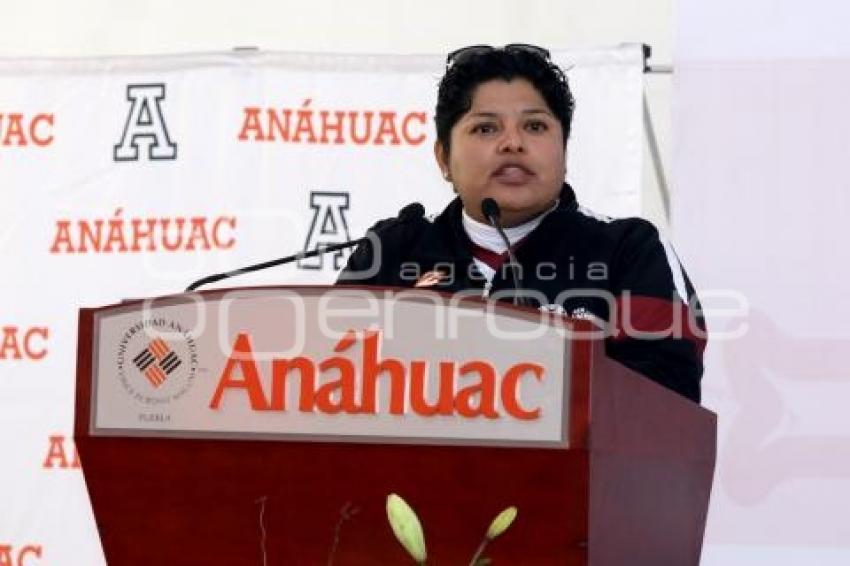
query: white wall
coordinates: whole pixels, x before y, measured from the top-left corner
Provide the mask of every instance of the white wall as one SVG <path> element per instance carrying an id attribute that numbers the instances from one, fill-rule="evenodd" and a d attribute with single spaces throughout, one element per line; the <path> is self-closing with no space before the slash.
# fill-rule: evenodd
<path id="1" fill-rule="evenodd" d="M 0 39 L 0 57 L 65 57 L 175 53 L 227 50 L 237 46 L 252 46 L 267 50 L 403 54 L 426 53 L 445 53 L 460 46 L 478 43 L 501 44 L 513 42 L 533 43 L 554 49 L 636 42 L 653 46 L 652 64 L 670 64 L 672 47 L 672 0 L 597 0 L 593 2 L 572 0 L 433 0 L 429 2 L 406 2 L 398 0 L 319 0 L 293 2 L 264 0 L 214 1 L 192 0 L 140 0 L 132 1 L 100 0 L 4 0 L 2 10 L 4 24 Z M 652 118 L 666 167 L 669 161 L 671 75 L 647 75 L 646 84 Z M 667 227 L 661 198 L 648 153 L 645 161 L 643 213 L 663 229 Z"/>
<path id="2" fill-rule="evenodd" d="M 847 298 L 850 258 L 846 245 L 850 193 L 846 167 L 850 150 L 850 37 L 847 33 L 850 5 L 839 0 L 749 0 L 681 0 L 679 13 L 674 114 L 676 138 L 674 175 L 680 189 L 675 203 L 678 247 L 701 286 L 703 305 L 712 339 L 705 355 L 710 374 L 703 389 L 705 404 L 719 414 L 718 460 L 706 537 L 705 566 L 795 565 L 842 566 L 850 564 L 850 421 L 847 410 L 850 382 L 846 358 L 850 345 L 850 302 Z M 736 328 L 745 329 L 737 339 L 729 337 Z"/>

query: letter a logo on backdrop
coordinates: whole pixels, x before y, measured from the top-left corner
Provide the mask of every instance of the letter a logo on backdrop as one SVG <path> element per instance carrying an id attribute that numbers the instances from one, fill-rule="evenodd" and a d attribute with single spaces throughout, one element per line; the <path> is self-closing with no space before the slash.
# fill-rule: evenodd
<path id="1" fill-rule="evenodd" d="M 314 213 L 304 247 L 305 252 L 319 247 L 348 242 L 350 240 L 345 213 L 349 208 L 349 194 L 345 192 L 310 192 L 310 206 L 314 211 Z M 324 268 L 324 255 L 298 261 L 298 268 L 318 270 Z M 333 254 L 333 270 L 341 269 L 345 250 L 341 250 Z"/>
<path id="2" fill-rule="evenodd" d="M 175 160 L 177 153 L 177 145 L 171 141 L 162 112 L 161 102 L 165 97 L 165 84 L 132 84 L 127 86 L 127 99 L 131 104 L 128 116 L 120 142 L 114 146 L 114 161 L 137 161 L 139 157 L 139 144 L 147 146 L 147 158 L 151 160 Z"/>

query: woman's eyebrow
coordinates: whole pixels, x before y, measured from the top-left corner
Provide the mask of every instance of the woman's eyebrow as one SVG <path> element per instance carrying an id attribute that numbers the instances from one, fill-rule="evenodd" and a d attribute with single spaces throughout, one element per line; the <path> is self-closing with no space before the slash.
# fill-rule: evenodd
<path id="1" fill-rule="evenodd" d="M 522 111 L 523 114 L 541 114 L 554 115 L 548 108 L 542 107 L 537 107 L 528 109 Z"/>
<path id="2" fill-rule="evenodd" d="M 497 112 L 483 110 L 481 111 L 473 111 L 468 113 L 465 117 L 472 118 L 482 117 L 487 118 L 498 118 L 501 114 Z M 548 108 L 542 107 L 532 107 L 534 108 L 525 109 L 520 112 L 523 114 L 539 114 L 554 115 Z"/>
<path id="3" fill-rule="evenodd" d="M 495 118 L 499 117 L 499 113 L 495 112 L 485 111 L 474 111 L 476 112 L 471 112 L 466 115 L 468 117 L 478 117 Z"/>

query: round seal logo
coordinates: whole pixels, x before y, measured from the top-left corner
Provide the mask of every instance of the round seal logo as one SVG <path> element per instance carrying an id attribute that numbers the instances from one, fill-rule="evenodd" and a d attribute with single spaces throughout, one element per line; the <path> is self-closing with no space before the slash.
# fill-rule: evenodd
<path id="1" fill-rule="evenodd" d="M 137 401 L 149 405 L 162 405 L 178 399 L 187 393 L 194 383 L 198 364 L 196 343 L 192 335 L 177 321 L 160 317 L 141 320 L 126 330 L 119 343 L 117 357 L 118 378 L 126 391 Z"/>

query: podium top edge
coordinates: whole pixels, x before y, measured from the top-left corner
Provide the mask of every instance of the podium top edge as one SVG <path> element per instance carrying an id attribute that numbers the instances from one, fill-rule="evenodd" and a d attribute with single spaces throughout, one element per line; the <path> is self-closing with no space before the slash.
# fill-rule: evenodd
<path id="1" fill-rule="evenodd" d="M 274 295 L 314 297 L 329 294 L 345 297 L 372 297 L 382 300 L 398 300 L 430 302 L 435 305 L 488 310 L 495 311 L 502 315 L 530 320 L 560 324 L 566 324 L 578 328 L 586 326 L 588 329 L 601 326 L 596 322 L 588 319 L 571 317 L 563 313 L 544 311 L 534 307 L 518 306 L 504 302 L 484 299 L 477 292 L 473 294 L 453 293 L 429 289 L 386 286 L 346 285 L 342 286 L 326 285 L 281 285 L 220 288 L 140 298 L 128 298 L 114 304 L 79 308 L 80 312 L 98 315 L 123 312 L 151 306 L 166 306 L 220 300 L 230 297 L 237 298 L 245 298 L 253 296 L 270 296 Z"/>

